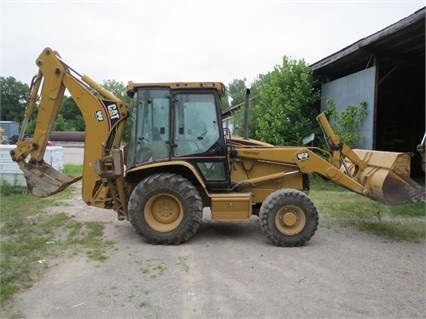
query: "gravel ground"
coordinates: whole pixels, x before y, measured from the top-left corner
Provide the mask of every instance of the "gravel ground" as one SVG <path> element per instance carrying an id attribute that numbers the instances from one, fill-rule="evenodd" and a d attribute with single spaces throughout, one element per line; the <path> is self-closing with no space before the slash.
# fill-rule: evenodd
<path id="1" fill-rule="evenodd" d="M 425 318 L 425 244 L 397 242 L 359 232 L 352 229 L 328 229 L 320 227 L 307 246 L 296 248 L 283 248 L 272 246 L 263 235 L 256 217 L 245 223 L 218 223 L 210 220 L 208 210 L 199 230 L 191 240 L 179 246 L 155 246 L 145 243 L 134 231 L 129 222 L 117 220 L 114 212 L 86 206 L 79 197 L 79 191 L 76 187 L 74 196 L 65 207 L 52 207 L 51 211 L 66 212 L 80 221 L 97 221 L 105 226 L 104 238 L 115 243 L 107 252 L 108 258 L 105 262 L 88 261 L 84 255 L 48 261 L 51 266 L 33 287 L 17 296 L 18 307 L 26 318 Z"/>
<path id="2" fill-rule="evenodd" d="M 104 238 L 115 243 L 107 252 L 108 258 L 105 262 L 88 261 L 83 255 L 48 261 L 50 267 L 33 287 L 17 295 L 17 306 L 26 318 L 234 318 L 426 318 L 425 285 L 425 244 L 392 241 L 348 228 L 326 228 L 320 227 L 307 246 L 295 248 L 283 248 L 272 246 L 263 235 L 256 217 L 247 223 L 212 223 L 207 210 L 200 228 L 190 241 L 179 246 L 155 246 L 145 243 L 135 232 L 129 222 L 118 221 L 114 212 L 86 206 L 79 197 L 78 183 L 74 196 L 65 207 L 52 207 L 51 211 L 66 212 L 80 221 L 97 221 L 105 226 Z M 64 163 L 80 163 L 82 149 L 64 148 Z"/>

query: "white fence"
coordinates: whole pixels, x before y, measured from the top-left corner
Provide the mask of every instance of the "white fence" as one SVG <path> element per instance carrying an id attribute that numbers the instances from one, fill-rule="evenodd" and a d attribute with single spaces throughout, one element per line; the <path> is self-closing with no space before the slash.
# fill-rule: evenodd
<path id="1" fill-rule="evenodd" d="M 17 163 L 13 162 L 10 156 L 10 151 L 16 147 L 15 145 L 0 145 L 0 184 L 6 182 L 11 185 L 16 186 L 26 186 L 26 182 L 23 173 L 20 169 Z M 63 146 L 48 146 L 45 153 L 44 157 L 44 161 L 50 165 L 55 169 L 62 172 L 64 163 L 63 156 Z"/>

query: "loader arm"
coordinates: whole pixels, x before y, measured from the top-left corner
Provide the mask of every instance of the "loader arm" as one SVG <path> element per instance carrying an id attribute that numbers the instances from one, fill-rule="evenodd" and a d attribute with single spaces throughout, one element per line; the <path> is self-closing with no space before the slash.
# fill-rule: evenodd
<path id="1" fill-rule="evenodd" d="M 87 76 L 81 76 L 64 63 L 56 52 L 46 47 L 35 62 L 39 70 L 31 85 L 30 96 L 26 110 L 19 140 L 15 149 L 11 150 L 11 157 L 23 171 L 30 191 L 36 196 L 43 197 L 55 194 L 80 179 L 62 175 L 43 160 L 46 147 L 53 125 L 56 119 L 66 90 L 71 94 L 83 116 L 85 124 L 85 137 L 82 184 L 82 197 L 86 204 L 104 208 L 113 208 L 119 211 L 119 217 L 125 218 L 127 214 L 126 204 L 127 199 L 124 193 L 123 162 L 120 148 L 126 120 L 128 114 L 127 108 L 122 101 Z M 34 134 L 30 140 L 23 139 L 27 125 L 34 112 L 39 95 L 40 99 Z M 73 73 L 78 74 L 78 78 Z"/>
<path id="2" fill-rule="evenodd" d="M 318 115 L 317 120 L 324 134 L 325 139 L 329 145 L 330 157 L 330 163 L 344 174 L 364 186 L 367 191 L 366 195 L 375 200 L 388 204 L 399 204 L 415 202 L 426 202 L 425 188 L 410 178 L 411 153 L 406 153 L 366 150 L 362 149 L 352 149 L 341 141 L 340 137 L 334 133 L 326 117 L 325 112 Z"/>
<path id="3" fill-rule="evenodd" d="M 410 178 L 410 154 L 406 153 L 385 152 L 368 150 L 360 150 L 352 149 L 341 141 L 339 137 L 335 135 L 323 112 L 317 118 L 330 148 L 330 157 L 328 161 L 315 152 L 316 148 L 310 147 L 236 147 L 232 156 L 265 162 L 295 165 L 299 171 L 306 174 L 315 173 L 324 177 L 352 191 L 380 202 L 390 205 L 417 202 L 425 202 L 425 189 Z M 257 177 L 239 182 L 236 186 L 252 185 L 276 179 L 284 179 L 294 171 L 287 173 L 283 171 L 270 175 Z"/>

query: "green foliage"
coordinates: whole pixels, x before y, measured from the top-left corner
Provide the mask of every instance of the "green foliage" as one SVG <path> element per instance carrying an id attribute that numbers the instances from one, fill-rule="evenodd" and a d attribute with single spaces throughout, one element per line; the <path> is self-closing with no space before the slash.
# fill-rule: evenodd
<path id="1" fill-rule="evenodd" d="M 255 115 L 255 108 L 258 94 L 265 80 L 266 76 L 264 75 L 258 75 L 258 77 L 252 84 L 250 88 L 249 115 L 249 137 L 253 137 L 254 133 L 258 127 L 257 123 L 257 119 Z M 243 137 L 244 123 L 244 114 L 246 108 L 242 107 L 234 111 L 233 117 L 233 121 L 235 126 L 235 132 L 232 133 Z M 240 101 L 241 104 L 245 99 L 246 88 L 245 79 L 241 80 L 234 79 L 232 83 L 244 83 L 244 87 L 240 85 L 239 91 L 235 90 L 235 99 L 244 99 Z"/>
<path id="2" fill-rule="evenodd" d="M 359 106 L 348 106 L 343 112 L 339 113 L 336 109 L 335 102 L 331 99 L 327 99 L 326 103 L 327 107 L 325 112 L 327 116 L 331 119 L 331 124 L 335 134 L 339 136 L 343 142 L 347 144 L 349 147 L 353 147 L 356 143 L 362 141 L 364 137 L 359 131 L 360 126 L 368 114 L 367 103 L 368 102 L 362 101 Z"/>
<path id="3" fill-rule="evenodd" d="M 1 197 L 6 196 L 8 196 L 16 194 L 23 194 L 28 193 L 28 191 L 27 187 L 24 186 L 12 185 L 9 183 L 5 181 L 1 180 L 0 183 L 0 195 Z"/>
<path id="4" fill-rule="evenodd" d="M 129 107 L 132 105 L 133 100 L 127 95 L 127 91 L 126 86 L 124 83 L 116 81 L 117 80 L 104 80 L 101 85 L 110 92 L 112 93 L 124 103 Z"/>
<path id="5" fill-rule="evenodd" d="M 30 136 L 33 135 L 35 128 L 36 124 L 36 120 L 38 111 L 38 108 L 35 108 L 34 111 L 32 119 L 29 120 L 26 130 L 26 134 Z"/>
<path id="6" fill-rule="evenodd" d="M 0 90 L 1 98 L 0 102 L 1 108 L 1 117 L 0 115 L 2 121 L 15 121 L 21 123 L 23 119 L 28 97 L 29 89 L 28 85 L 16 80 L 14 77 L 0 77 Z"/>
<path id="7" fill-rule="evenodd" d="M 72 176 L 77 177 L 77 176 L 81 176 L 83 172 L 83 165 L 77 164 L 66 164 L 64 165 L 63 174 Z"/>
<path id="8" fill-rule="evenodd" d="M 277 145 L 300 145 L 304 137 L 310 134 L 318 132 L 318 126 L 315 119 L 316 112 L 312 105 L 319 100 L 320 96 L 318 90 L 314 86 L 315 82 L 310 67 L 302 60 L 293 60 L 284 56 L 281 66 L 276 66 L 273 71 L 262 78 L 254 109 L 252 116 L 256 119 L 255 138 L 267 142 Z"/>
<path id="9" fill-rule="evenodd" d="M 76 103 L 72 97 L 66 96 L 63 100 L 57 121 L 60 120 L 59 117 L 61 115 L 66 122 L 66 126 L 62 125 L 64 129 L 60 129 L 54 126 L 54 130 L 63 131 L 67 130 L 68 131 L 85 131 L 85 125 L 83 117 Z"/>
<path id="10" fill-rule="evenodd" d="M 54 121 L 53 130 L 56 131 L 67 131 L 72 130 L 72 128 L 64 118 L 62 114 L 58 114 L 58 115 L 55 122 Z"/>
<path id="11" fill-rule="evenodd" d="M 229 107 L 230 105 L 229 101 L 229 97 L 228 90 L 225 90 L 225 93 L 223 97 L 222 96 L 220 103 L 221 101 L 221 109 L 223 110 Z"/>
<path id="12" fill-rule="evenodd" d="M 246 80 L 245 78 L 243 79 L 235 79 L 230 83 L 228 85 L 228 96 L 231 101 L 231 105 L 233 106 L 244 102 L 245 98 L 246 90 L 247 86 L 246 85 Z"/>

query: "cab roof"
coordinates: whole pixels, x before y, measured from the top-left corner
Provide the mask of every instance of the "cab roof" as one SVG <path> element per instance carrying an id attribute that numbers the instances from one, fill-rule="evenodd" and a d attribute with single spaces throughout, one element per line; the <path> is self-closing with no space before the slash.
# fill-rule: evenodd
<path id="1" fill-rule="evenodd" d="M 220 97 L 223 97 L 225 93 L 225 85 L 220 82 L 175 82 L 153 83 L 139 83 L 129 82 L 127 86 L 127 95 L 132 96 L 136 92 L 138 88 L 168 88 L 173 90 L 186 89 L 215 89 Z"/>

